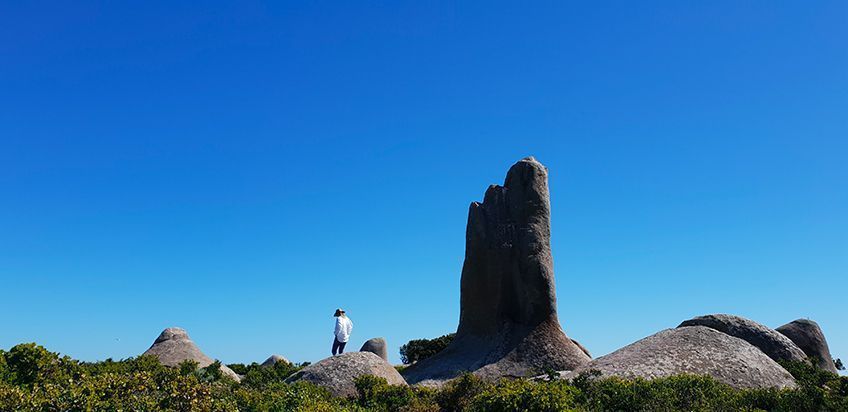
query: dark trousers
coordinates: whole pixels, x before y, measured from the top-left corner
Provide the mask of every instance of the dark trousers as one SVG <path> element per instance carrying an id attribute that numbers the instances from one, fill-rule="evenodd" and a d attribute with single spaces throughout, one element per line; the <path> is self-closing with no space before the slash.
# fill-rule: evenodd
<path id="1" fill-rule="evenodd" d="M 338 354 L 342 354 L 346 345 L 346 342 L 339 342 L 337 338 L 334 338 L 334 342 L 332 348 L 332 354 L 334 355 Z"/>

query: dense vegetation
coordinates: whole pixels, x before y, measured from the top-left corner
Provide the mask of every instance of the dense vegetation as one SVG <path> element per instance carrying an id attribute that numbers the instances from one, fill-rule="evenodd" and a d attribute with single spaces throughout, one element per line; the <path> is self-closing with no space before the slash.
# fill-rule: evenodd
<path id="1" fill-rule="evenodd" d="M 444 349 L 453 341 L 456 333 L 452 333 L 433 339 L 418 339 L 412 340 L 401 346 L 400 351 L 401 359 L 404 364 L 411 364 L 422 360 L 432 356 Z"/>
<path id="2" fill-rule="evenodd" d="M 199 369 L 195 363 L 187 362 L 176 368 L 163 367 L 155 358 L 142 356 L 125 360 L 87 363 L 60 356 L 34 344 L 22 344 L 0 353 L 0 411 L 55 411 L 148 410 L 186 411 L 285 410 L 320 411 L 499 411 L 532 410 L 536 411 L 591 410 L 702 410 L 848 411 L 848 377 L 841 377 L 802 363 L 783 364 L 798 380 L 799 388 L 790 390 L 765 389 L 757 390 L 735 390 L 708 377 L 682 376 L 649 381 L 643 380 L 601 379 L 592 373 L 582 375 L 571 382 L 556 379 L 551 381 L 505 380 L 495 383 L 484 382 L 472 375 L 466 375 L 437 390 L 387 385 L 381 378 L 363 377 L 357 380 L 358 397 L 348 399 L 333 398 L 325 390 L 306 383 L 285 384 L 283 379 L 303 366 L 280 363 L 270 368 L 256 365 L 228 365 L 245 379 L 239 384 L 222 375 L 216 365 Z"/>

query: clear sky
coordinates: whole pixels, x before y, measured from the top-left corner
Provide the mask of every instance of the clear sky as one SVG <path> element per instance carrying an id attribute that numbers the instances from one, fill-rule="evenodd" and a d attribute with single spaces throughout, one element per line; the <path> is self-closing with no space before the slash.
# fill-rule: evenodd
<path id="1" fill-rule="evenodd" d="M 467 208 L 517 160 L 531 154 L 550 168 L 553 250 L 561 321 L 566 332 L 599 356 L 696 315 L 720 312 L 742 315 L 774 327 L 803 316 L 821 323 L 835 356 L 848 358 L 848 85 L 848 2 L 515 2 L 202 2 L 137 2 L 3 2 L 0 11 L 0 348 L 31 340 L 82 360 L 121 358 L 143 353 L 165 326 L 183 326 L 206 353 L 227 363 L 259 361 L 276 352 L 296 361 L 316 361 L 330 353 L 333 309 L 344 306 L 356 325 L 349 350 L 371 337 L 386 336 L 395 363 L 399 345 L 413 338 L 438 336 L 456 330 Z"/>

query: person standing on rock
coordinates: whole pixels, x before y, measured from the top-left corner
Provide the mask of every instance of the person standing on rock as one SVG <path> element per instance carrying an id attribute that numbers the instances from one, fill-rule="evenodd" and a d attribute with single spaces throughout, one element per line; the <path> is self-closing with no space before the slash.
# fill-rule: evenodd
<path id="1" fill-rule="evenodd" d="M 334 317 L 336 317 L 334 333 L 334 342 L 332 348 L 332 355 L 343 354 L 345 346 L 348 341 L 353 328 L 352 321 L 346 316 L 346 312 L 340 308 L 335 311 Z"/>

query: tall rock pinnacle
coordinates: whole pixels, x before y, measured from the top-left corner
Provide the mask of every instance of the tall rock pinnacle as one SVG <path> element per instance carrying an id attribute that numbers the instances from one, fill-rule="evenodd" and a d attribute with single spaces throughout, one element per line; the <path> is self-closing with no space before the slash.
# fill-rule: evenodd
<path id="1" fill-rule="evenodd" d="M 461 306 L 460 321 L 455 339 L 445 350 L 406 369 L 404 374 L 409 383 L 435 383 L 452 378 L 467 370 L 485 378 L 508 376 L 528 376 L 549 370 L 570 370 L 589 361 L 589 356 L 562 332 L 557 315 L 555 286 L 550 245 L 550 206 L 547 168 L 530 156 L 518 162 L 509 169 L 503 186 L 492 185 L 487 189 L 483 203 L 473 202 L 470 207 L 466 235 L 466 251 L 461 280 Z"/>

